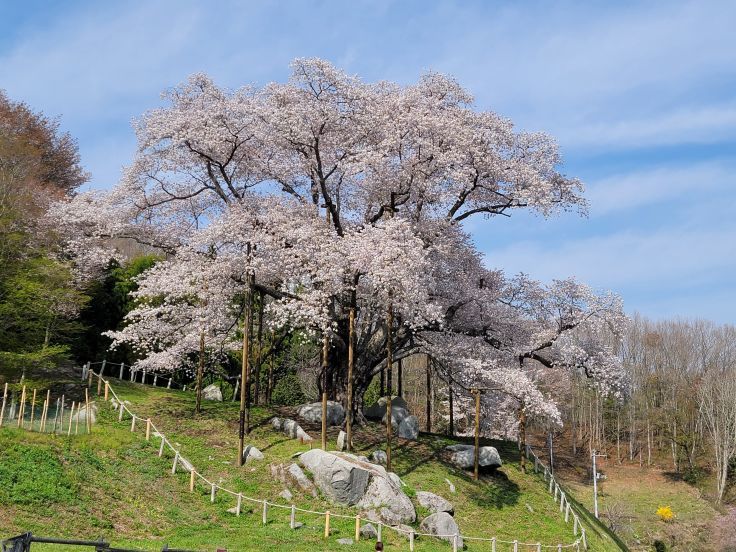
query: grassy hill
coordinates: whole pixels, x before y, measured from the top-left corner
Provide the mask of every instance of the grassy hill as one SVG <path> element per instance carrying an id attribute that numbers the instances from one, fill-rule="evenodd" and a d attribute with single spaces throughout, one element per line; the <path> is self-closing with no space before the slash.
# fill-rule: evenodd
<path id="1" fill-rule="evenodd" d="M 221 492 L 211 504 L 208 488 L 200 486 L 190 494 L 187 473 L 171 474 L 172 455 L 158 458 L 158 438 L 146 443 L 142 425 L 132 434 L 129 419 L 120 424 L 109 406 L 101 405 L 99 419 L 91 435 L 54 436 L 7 428 L 0 429 L 0 539 L 28 530 L 43 536 L 92 539 L 102 536 L 115 545 L 160 551 L 162 544 L 194 550 L 212 550 L 217 547 L 231 550 L 373 550 L 374 541 L 362 541 L 351 546 L 337 545 L 336 539 L 354 535 L 353 521 L 333 519 L 333 532 L 327 540 L 323 535 L 323 517 L 300 514 L 297 519 L 306 525 L 298 530 L 289 530 L 289 510 L 271 509 L 267 526 L 262 526 L 260 507 L 238 517 L 226 511 L 235 505 L 234 498 Z M 417 441 L 400 441 L 394 448 L 394 470 L 406 484 L 409 496 L 422 489 L 447 497 L 455 506 L 455 517 L 463 534 L 542 544 L 572 543 L 572 522 L 566 524 L 540 476 L 522 473 L 518 467 L 518 452 L 514 443 L 494 442 L 504 459 L 503 468 L 475 483 L 467 472 L 455 469 L 442 460 L 441 450 L 453 441 L 441 436 L 423 434 Z M 238 469 L 233 463 L 237 444 L 237 403 L 205 402 L 202 415 L 194 416 L 194 395 L 111 380 L 115 389 L 137 415 L 150 418 L 206 477 L 243 494 L 286 504 L 279 496 L 284 487 L 270 477 L 268 463 L 289 461 L 293 454 L 310 448 L 273 430 L 267 421 L 275 414 L 289 414 L 267 408 L 254 408 L 255 429 L 247 440 L 265 453 L 265 460 Z M 359 453 L 368 455 L 382 444 L 383 427 L 371 425 L 358 431 L 354 439 Z M 354 515 L 356 510 L 336 507 L 321 498 L 305 497 L 294 492 L 294 502 L 301 508 Z M 620 550 L 604 533 L 588 527 L 590 551 Z M 452 550 L 447 542 L 422 537 L 416 541 L 416 551 Z M 385 529 L 386 550 L 408 550 L 408 540 Z M 468 550 L 490 550 L 490 543 L 466 542 Z M 64 550 L 60 546 L 34 545 L 34 550 Z M 331 446 L 335 444 L 338 428 L 330 430 Z M 498 545 L 497 551 L 512 550 L 512 545 Z M 451 494 L 446 479 L 453 483 L 457 493 Z M 318 429 L 305 426 L 317 438 Z M 420 520 L 428 513 L 418 508 Z M 520 551 L 535 548 L 519 546 Z"/>

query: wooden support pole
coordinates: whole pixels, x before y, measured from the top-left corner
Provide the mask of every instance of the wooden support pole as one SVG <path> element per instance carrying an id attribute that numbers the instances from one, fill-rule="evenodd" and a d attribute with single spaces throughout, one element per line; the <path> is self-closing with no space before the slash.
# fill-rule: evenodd
<path id="1" fill-rule="evenodd" d="M 39 423 L 39 432 L 43 432 L 44 428 L 45 418 L 47 405 L 47 401 L 45 399 L 42 407 L 42 411 Z"/>
<path id="2" fill-rule="evenodd" d="M 211 487 L 211 503 L 214 503 L 216 498 L 216 490 L 217 488 L 215 484 L 212 484 Z"/>
<path id="3" fill-rule="evenodd" d="M 431 389 L 431 365 L 432 359 L 426 354 L 425 359 L 426 367 L 425 365 L 426 377 L 426 431 L 429 433 L 432 429 L 432 412 Z"/>
<path id="4" fill-rule="evenodd" d="M 392 424 L 393 420 L 392 415 L 392 382 L 393 344 L 393 310 L 392 303 L 389 301 L 387 320 L 387 349 L 386 353 L 387 357 L 386 361 L 387 373 L 386 432 L 386 470 L 391 472 L 391 458 Z"/>
<path id="5" fill-rule="evenodd" d="M 81 407 L 81 403 L 79 403 L 77 409 L 77 415 L 75 421 L 75 435 L 79 435 L 79 422 Z"/>
<path id="6" fill-rule="evenodd" d="M 102 378 L 99 374 L 98 376 L 97 395 L 99 398 L 102 394 Z"/>
<path id="7" fill-rule="evenodd" d="M 325 538 L 328 538 L 330 533 L 330 513 L 328 510 L 325 514 L 325 518 L 324 535 Z"/>
<path id="8" fill-rule="evenodd" d="M 413 530 L 412 529 L 409 535 L 409 542 L 410 552 L 414 552 L 414 548 L 415 534 Z"/>
<path id="9" fill-rule="evenodd" d="M 268 508 L 268 503 L 264 498 L 262 505 L 262 524 L 265 525 L 267 524 Z"/>
<path id="10" fill-rule="evenodd" d="M 353 291 L 349 313 L 348 358 L 347 402 L 346 423 L 346 446 L 348 452 L 352 451 L 352 431 L 353 409 L 353 391 L 354 357 L 355 323 L 356 308 L 355 304 L 356 298 Z"/>
<path id="11" fill-rule="evenodd" d="M 358 542 L 360 538 L 360 515 L 356 515 L 355 518 L 355 542 Z"/>
<path id="12" fill-rule="evenodd" d="M 295 529 L 296 525 L 296 518 L 295 520 L 296 513 L 296 509 L 295 505 L 291 504 L 290 523 L 290 527 L 292 530 Z"/>
<path id="13" fill-rule="evenodd" d="M 105 380 L 104 387 L 104 400 L 107 401 L 109 400 L 109 383 L 106 381 Z"/>
<path id="14" fill-rule="evenodd" d="M 91 410 L 89 400 L 89 396 L 88 389 L 85 389 L 85 405 L 87 434 L 91 433 L 92 423 L 91 414 Z"/>
<path id="15" fill-rule="evenodd" d="M 377 533 L 377 541 L 382 541 L 382 525 L 383 525 L 381 521 L 378 522 Z"/>
<path id="16" fill-rule="evenodd" d="M 106 365 L 106 359 L 103 359 L 99 373 L 101 377 L 104 373 L 104 372 Z"/>
<path id="17" fill-rule="evenodd" d="M 515 540 L 513 542 L 513 550 L 514 552 L 518 552 L 518 542 L 519 541 Z"/>
<path id="18" fill-rule="evenodd" d="M 136 419 L 136 415 L 134 413 L 132 416 L 131 428 L 130 431 L 133 432 L 135 432 Z"/>
<path id="19" fill-rule="evenodd" d="M 458 552 L 458 535 L 456 534 L 453 536 L 452 547 L 453 552 Z"/>
<path id="20" fill-rule="evenodd" d="M 2 425 L 4 417 L 4 413 L 7 400 L 8 390 L 8 385 L 7 381 L 4 385 L 4 389 L 2 401 L 2 406 L 0 409 L 0 428 Z"/>
<path id="21" fill-rule="evenodd" d="M 71 436 L 71 431 L 74 413 L 75 407 L 75 402 L 73 401 L 72 403 L 68 427 L 67 436 Z"/>
<path id="22" fill-rule="evenodd" d="M 118 420 L 120 422 L 122 422 L 123 417 L 124 413 L 124 404 L 121 402 L 120 404 Z"/>
<path id="23" fill-rule="evenodd" d="M 26 386 L 23 384 L 21 396 L 21 400 L 18 408 L 18 412 L 17 427 L 21 429 L 22 425 L 24 414 L 24 409 L 26 397 Z"/>
<path id="24" fill-rule="evenodd" d="M 120 364 L 119 379 L 121 380 L 123 379 L 124 363 L 122 363 Z"/>
<path id="25" fill-rule="evenodd" d="M 240 517 L 242 506 L 242 493 L 238 493 L 236 507 L 236 515 Z"/>
<path id="26" fill-rule="evenodd" d="M 196 475 L 194 470 L 193 468 L 190 472 L 189 491 L 193 493 L 195 486 L 195 481 Z"/>
<path id="27" fill-rule="evenodd" d="M 491 552 L 496 552 L 496 537 L 493 537 L 491 540 Z"/>
<path id="28" fill-rule="evenodd" d="M 328 397 L 327 392 L 327 373 L 329 365 L 329 338 L 326 333 L 323 336 L 322 365 L 322 386 L 321 409 L 321 444 L 323 452 L 327 450 L 327 401 Z"/>
<path id="29" fill-rule="evenodd" d="M 158 455 L 160 457 L 162 457 L 164 449 L 165 443 L 165 439 L 163 435 L 161 435 L 161 440 Z"/>
<path id="30" fill-rule="evenodd" d="M 52 429 L 52 433 L 56 434 L 56 432 L 58 416 L 60 408 L 61 400 L 57 397 L 55 415 L 53 428 Z"/>
<path id="31" fill-rule="evenodd" d="M 242 350 L 241 378 L 240 401 L 239 436 L 239 442 L 236 460 L 236 465 L 240 468 L 243 464 L 243 451 L 245 447 L 245 435 L 249 433 L 250 383 L 250 341 L 251 321 L 252 315 L 251 311 L 252 295 L 254 276 L 249 269 L 246 278 L 247 281 L 246 286 L 243 329 Z M 247 245 L 248 256 L 250 256 L 250 244 Z"/>
<path id="32" fill-rule="evenodd" d="M 50 406 L 50 389 L 47 389 L 47 393 L 45 405 L 45 410 L 43 416 L 42 427 L 41 431 L 45 431 L 47 423 L 48 417 L 48 413 Z"/>
<path id="33" fill-rule="evenodd" d="M 60 423 L 59 427 L 61 431 L 61 433 L 63 433 L 64 427 L 64 417 L 65 399 L 65 395 L 62 395 L 61 400 L 61 413 L 60 411 L 61 416 Z"/>
<path id="34" fill-rule="evenodd" d="M 477 482 L 479 478 L 479 454 L 480 422 L 480 407 L 481 391 L 478 389 L 474 389 L 475 397 L 475 416 L 474 439 L 474 478 Z"/>
<path id="35" fill-rule="evenodd" d="M 146 441 L 149 441 L 150 439 L 151 427 L 151 421 L 149 417 L 146 421 L 146 433 L 145 437 Z"/>
<path id="36" fill-rule="evenodd" d="M 31 407 L 30 426 L 29 430 L 33 431 L 34 419 L 35 411 L 35 407 L 37 392 L 37 391 L 34 387 L 32 396 Z"/>
<path id="37" fill-rule="evenodd" d="M 176 473 L 176 469 L 179 459 L 179 454 L 176 450 L 174 460 L 172 466 L 172 475 Z"/>
<path id="38" fill-rule="evenodd" d="M 90 369 L 89 371 L 88 369 L 87 380 L 87 387 L 90 388 L 91 388 L 93 375 L 93 371 Z"/>

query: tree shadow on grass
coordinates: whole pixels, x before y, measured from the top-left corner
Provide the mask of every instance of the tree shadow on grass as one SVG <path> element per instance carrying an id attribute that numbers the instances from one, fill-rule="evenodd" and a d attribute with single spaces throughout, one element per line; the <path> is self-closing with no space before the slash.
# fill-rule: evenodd
<path id="1" fill-rule="evenodd" d="M 499 509 L 508 506 L 516 505 L 519 501 L 521 493 L 519 486 L 509 478 L 503 471 L 497 470 L 482 470 L 480 480 L 468 493 L 468 497 L 479 506 L 484 507 L 493 507 Z"/>

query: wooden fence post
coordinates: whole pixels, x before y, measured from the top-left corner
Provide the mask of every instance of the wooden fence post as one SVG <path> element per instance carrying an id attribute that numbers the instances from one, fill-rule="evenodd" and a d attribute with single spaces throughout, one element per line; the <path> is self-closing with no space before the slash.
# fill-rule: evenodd
<path id="1" fill-rule="evenodd" d="M 380 521 L 378 522 L 377 537 L 377 541 L 382 541 L 382 522 Z"/>
<path id="2" fill-rule="evenodd" d="M 515 540 L 513 542 L 513 548 L 514 552 L 518 552 L 518 542 L 519 541 Z"/>
<path id="3" fill-rule="evenodd" d="M 102 378 L 99 374 L 98 376 L 97 395 L 98 397 L 101 396 L 102 392 Z"/>
<path id="4" fill-rule="evenodd" d="M 103 359 L 99 373 L 101 377 L 104 373 L 104 372 L 106 365 L 106 359 Z"/>
<path id="5" fill-rule="evenodd" d="M 151 425 L 151 421 L 149 417 L 146 421 L 146 441 L 149 441 L 150 439 Z"/>
<path id="6" fill-rule="evenodd" d="M 587 550 L 588 548 L 586 534 L 586 532 L 584 528 L 581 528 L 581 536 L 584 549 Z"/>
<path id="7" fill-rule="evenodd" d="M 359 514 L 355 516 L 355 542 L 358 542 L 360 537 L 360 516 Z"/>
<path id="8" fill-rule="evenodd" d="M 453 537 L 452 548 L 453 552 L 458 552 L 458 534 L 455 534 Z"/>
<path id="9" fill-rule="evenodd" d="M 134 413 L 132 416 L 131 428 L 130 431 L 133 432 L 135 432 L 136 416 Z"/>
<path id="10" fill-rule="evenodd" d="M 77 408 L 77 414 L 75 422 L 75 435 L 79 435 L 79 422 L 81 407 L 81 401 Z"/>
<path id="11" fill-rule="evenodd" d="M 328 510 L 325 514 L 325 518 L 324 537 L 328 539 L 330 532 L 330 513 Z"/>
<path id="12" fill-rule="evenodd" d="M 265 525 L 267 524 L 268 504 L 268 503 L 264 498 L 263 502 L 262 511 L 262 524 Z"/>
<path id="13" fill-rule="evenodd" d="M 295 505 L 291 504 L 290 524 L 290 529 L 295 529 L 296 525 L 295 514 L 296 516 L 296 509 Z"/>
<path id="14" fill-rule="evenodd" d="M 573 526 L 574 524 L 573 530 L 574 536 L 577 536 L 578 532 L 578 516 L 576 515 L 575 514 L 573 519 L 574 521 Z"/>
<path id="15" fill-rule="evenodd" d="M 240 517 L 241 512 L 242 500 L 242 493 L 238 493 L 237 499 L 236 510 L 236 515 Z"/>
<path id="16" fill-rule="evenodd" d="M 211 486 L 211 503 L 213 503 L 215 502 L 216 494 L 216 485 L 213 483 Z"/>
<path id="17" fill-rule="evenodd" d="M 70 436 L 71 432 L 72 425 L 74 412 L 75 407 L 75 403 L 73 400 L 72 405 L 69 420 L 68 430 L 67 432 L 67 436 Z"/>
<path id="18" fill-rule="evenodd" d="M 124 411 L 124 406 L 122 402 L 120 404 L 118 421 L 121 422 L 122 422 Z"/>
<path id="19" fill-rule="evenodd" d="M 491 552 L 496 552 L 496 537 L 493 537 L 491 540 Z"/>
<path id="20" fill-rule="evenodd" d="M 179 453 L 177 452 L 179 451 L 175 452 L 175 455 L 172 467 L 172 472 L 170 473 L 175 474 L 176 472 L 176 468 L 178 463 L 179 457 Z"/>
<path id="21" fill-rule="evenodd" d="M 195 480 L 196 474 L 195 476 L 195 471 L 192 469 L 190 472 L 190 481 L 189 488 L 190 492 L 194 491 L 195 484 Z"/>
<path id="22" fill-rule="evenodd" d="M 409 539 L 410 552 L 414 552 L 414 546 L 415 534 L 413 530 L 410 532 Z"/>
<path id="23" fill-rule="evenodd" d="M 86 416 L 86 420 L 87 434 L 91 433 L 92 422 L 91 417 L 91 411 L 89 401 L 89 396 L 88 389 L 85 388 L 85 398 Z"/>
<path id="24" fill-rule="evenodd" d="M 104 400 L 107 401 L 109 400 L 109 384 L 106 380 L 104 386 Z"/>
<path id="25" fill-rule="evenodd" d="M 21 401 L 18 408 L 18 412 L 17 427 L 21 429 L 24 414 L 24 410 L 26 394 L 26 387 L 24 384 L 22 388 Z"/>
<path id="26" fill-rule="evenodd" d="M 42 430 L 40 431 L 45 431 L 48 417 L 48 413 L 50 406 L 50 389 L 48 389 L 47 392 L 45 411 L 43 417 L 42 426 Z"/>
<path id="27" fill-rule="evenodd" d="M 122 380 L 123 378 L 124 363 L 121 363 L 120 366 L 119 377 L 118 379 Z"/>

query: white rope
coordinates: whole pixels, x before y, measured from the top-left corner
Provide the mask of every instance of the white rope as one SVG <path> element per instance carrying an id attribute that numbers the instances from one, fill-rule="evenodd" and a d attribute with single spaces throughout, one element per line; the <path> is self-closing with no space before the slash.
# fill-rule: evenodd
<path id="1" fill-rule="evenodd" d="M 216 491 L 222 491 L 237 498 L 236 514 L 240 516 L 242 500 L 263 505 L 262 520 L 265 525 L 267 518 L 267 509 L 271 507 L 290 510 L 291 514 L 290 526 L 293 526 L 296 512 L 316 515 L 322 517 L 326 516 L 327 512 L 318 511 L 300 508 L 293 504 L 287 505 L 272 503 L 267 500 L 250 497 L 221 486 L 207 479 L 204 475 L 192 468 L 191 472 L 198 478 L 210 487 L 211 501 L 215 502 Z M 398 533 L 418 537 L 426 537 L 451 539 L 456 547 L 458 538 L 469 541 L 478 541 L 491 542 L 494 551 L 496 543 L 511 544 L 518 550 L 518 545 L 531 547 L 557 549 L 578 547 L 581 542 L 587 546 L 584 528 L 580 538 L 571 543 L 563 545 L 559 544 L 553 545 L 502 540 L 495 537 L 490 538 L 465 536 L 458 533 L 443 535 L 417 532 L 412 529 L 407 530 L 397 526 L 385 526 Z M 158 452 L 160 457 L 165 444 L 175 454 L 171 471 L 175 475 L 177 465 L 185 460 L 178 449 L 177 450 L 151 420 L 151 428 L 161 437 L 161 447 Z M 108 389 L 121 406 L 134 419 L 141 419 L 127 407 L 115 392 L 109 382 L 93 371 L 93 375 L 97 376 L 104 383 L 108 383 Z M 330 518 L 354 520 L 356 516 L 339 514 L 329 512 Z M 384 524 L 378 521 L 378 538 L 381 539 L 381 531 Z M 577 516 L 573 510 L 574 520 L 578 522 Z"/>

